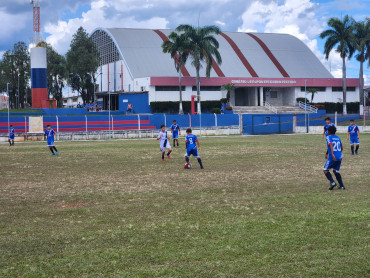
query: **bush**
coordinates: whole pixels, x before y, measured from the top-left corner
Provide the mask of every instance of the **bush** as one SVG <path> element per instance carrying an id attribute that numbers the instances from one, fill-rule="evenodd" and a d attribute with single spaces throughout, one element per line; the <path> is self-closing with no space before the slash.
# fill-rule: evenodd
<path id="1" fill-rule="evenodd" d="M 336 103 L 327 102 L 323 103 L 315 103 L 314 106 L 320 109 L 326 109 L 326 112 L 330 114 L 337 112 L 339 113 L 343 113 L 343 103 Z M 347 113 L 351 114 L 355 114 L 359 113 L 359 102 L 350 102 L 348 103 L 347 104 Z"/>
<path id="2" fill-rule="evenodd" d="M 177 114 L 179 110 L 179 102 L 171 102 L 167 101 L 169 102 L 151 102 L 150 104 L 152 112 L 153 113 L 162 113 Z M 202 101 L 201 104 L 202 112 L 205 113 L 209 113 L 211 112 L 213 108 L 221 107 L 221 102 L 219 101 Z M 189 101 L 183 101 L 183 109 L 184 113 L 191 113 L 191 102 Z"/>
<path id="3" fill-rule="evenodd" d="M 299 97 L 300 98 L 296 98 L 296 102 L 298 103 L 300 101 L 304 103 L 305 103 L 305 98 Z M 309 103 L 309 101 L 306 97 L 306 103 Z"/>
<path id="4" fill-rule="evenodd" d="M 211 111 L 211 113 L 216 114 L 221 114 L 221 109 L 219 108 L 212 108 Z"/>

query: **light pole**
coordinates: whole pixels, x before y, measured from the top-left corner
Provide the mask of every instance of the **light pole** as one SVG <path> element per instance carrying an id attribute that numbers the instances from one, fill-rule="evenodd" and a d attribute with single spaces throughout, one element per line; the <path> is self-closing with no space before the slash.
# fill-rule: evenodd
<path id="1" fill-rule="evenodd" d="M 108 100 L 109 116 L 109 132 L 110 134 L 111 126 L 111 121 L 110 123 L 111 119 L 110 115 L 111 111 L 111 104 L 110 89 L 110 81 L 109 83 L 108 98 L 110 100 Z"/>
<path id="2" fill-rule="evenodd" d="M 8 127 L 10 130 L 10 115 L 9 111 L 10 103 L 10 99 L 8 85 L 10 84 L 8 81 L 7 85 L 7 89 L 8 99 Z"/>
<path id="3" fill-rule="evenodd" d="M 308 134 L 307 121 L 307 97 L 306 82 L 308 80 L 305 80 L 305 123 L 306 131 Z"/>

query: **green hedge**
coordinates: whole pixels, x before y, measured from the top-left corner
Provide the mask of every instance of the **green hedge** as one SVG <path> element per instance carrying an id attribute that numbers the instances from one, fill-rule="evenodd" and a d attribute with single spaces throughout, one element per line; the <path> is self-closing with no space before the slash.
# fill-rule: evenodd
<path id="1" fill-rule="evenodd" d="M 343 113 L 343 103 L 337 103 L 326 102 L 322 103 L 315 103 L 310 105 L 323 105 L 325 108 L 326 112 L 331 114 L 336 112 L 341 113 Z M 359 112 L 359 102 L 347 102 L 347 113 L 352 114 L 358 114 Z"/>
<path id="2" fill-rule="evenodd" d="M 151 102 L 150 104 L 152 112 L 153 113 L 162 113 L 177 114 L 179 110 L 179 102 Z M 202 101 L 201 104 L 201 108 L 203 113 L 209 113 L 213 110 L 212 109 L 216 108 L 220 109 L 221 105 L 222 106 L 220 101 Z M 183 107 L 184 113 L 190 113 L 191 111 L 191 102 L 189 101 L 183 101 Z"/>

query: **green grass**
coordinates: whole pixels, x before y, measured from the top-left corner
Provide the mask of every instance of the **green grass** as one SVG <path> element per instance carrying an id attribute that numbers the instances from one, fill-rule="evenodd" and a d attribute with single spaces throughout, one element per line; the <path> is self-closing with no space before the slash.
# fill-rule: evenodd
<path id="1" fill-rule="evenodd" d="M 355 120 L 355 124 L 357 124 L 359 126 L 363 126 L 363 120 L 357 119 Z M 341 126 L 347 126 L 349 125 L 349 121 L 344 121 L 346 122 L 339 122 L 338 125 Z M 370 126 L 370 120 L 365 120 L 365 122 L 366 126 Z"/>
<path id="2" fill-rule="evenodd" d="M 43 111 L 42 110 L 34 109 L 10 109 L 9 113 L 43 113 Z M 8 109 L 0 109 L 0 112 L 7 113 L 8 111 Z"/>
<path id="3" fill-rule="evenodd" d="M 329 183 L 322 173 L 325 145 L 320 135 L 233 137 L 201 137 L 201 154 L 206 170 L 200 170 L 196 161 L 192 158 L 193 170 L 184 170 L 183 145 L 174 151 L 172 160 L 161 163 L 156 140 L 131 140 L 100 142 L 56 142 L 61 156 L 51 157 L 45 143 L 19 143 L 11 148 L 4 144 L 0 145 L 0 277 L 364 277 L 369 276 L 369 234 L 370 134 L 361 134 L 360 156 L 351 156 L 348 143 L 344 140 L 345 154 L 341 170 L 347 191 L 328 191 Z"/>

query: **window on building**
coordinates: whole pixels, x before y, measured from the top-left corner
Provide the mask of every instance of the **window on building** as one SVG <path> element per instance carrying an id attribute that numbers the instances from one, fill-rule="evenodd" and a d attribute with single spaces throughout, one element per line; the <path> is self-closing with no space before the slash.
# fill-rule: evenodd
<path id="1" fill-rule="evenodd" d="M 155 86 L 155 91 L 179 91 L 179 86 Z M 183 86 L 181 87 L 182 91 L 185 91 L 185 86 Z"/>
<path id="2" fill-rule="evenodd" d="M 277 98 L 277 91 L 270 91 L 270 98 Z"/>
<path id="3" fill-rule="evenodd" d="M 219 91 L 221 90 L 221 86 L 200 86 L 200 91 Z M 192 91 L 197 91 L 197 86 L 193 86 L 192 89 Z"/>
<path id="4" fill-rule="evenodd" d="M 332 87 L 332 91 L 335 92 L 341 92 L 343 91 L 343 87 Z M 355 91 L 356 88 L 354 87 L 347 87 L 347 91 Z"/>
<path id="5" fill-rule="evenodd" d="M 314 89 L 319 92 L 323 92 L 326 91 L 326 87 L 308 87 L 304 88 L 306 87 L 301 87 L 301 92 L 305 92 L 305 88 L 306 89 L 308 93 L 309 89 Z"/>

